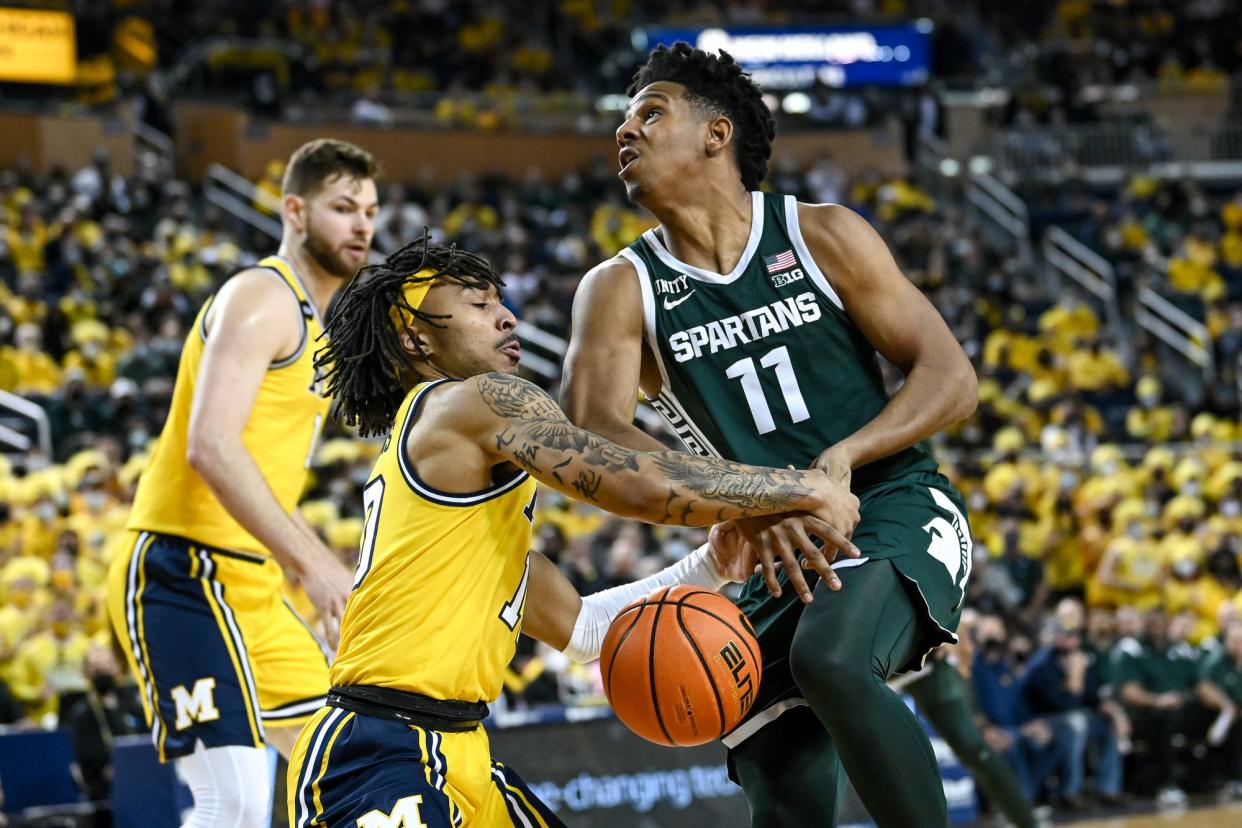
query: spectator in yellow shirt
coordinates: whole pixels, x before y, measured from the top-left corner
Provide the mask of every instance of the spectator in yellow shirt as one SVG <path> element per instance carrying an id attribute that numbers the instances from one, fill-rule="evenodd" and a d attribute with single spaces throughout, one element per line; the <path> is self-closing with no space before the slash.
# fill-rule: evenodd
<path id="1" fill-rule="evenodd" d="M 26 568 L 19 569 L 10 577 L 9 570 L 14 567 L 12 563 L 6 568 L 4 580 L 8 582 L 4 604 L 0 609 L 0 673 L 4 670 L 19 645 L 40 625 L 43 614 L 43 604 L 46 600 L 46 593 L 41 593 L 39 582 L 35 573 Z M 43 565 L 45 580 L 47 567 Z"/>
<path id="2" fill-rule="evenodd" d="M 25 323 L 18 326 L 15 336 L 16 347 L 7 349 L 7 357 L 13 368 L 16 378 L 15 386 L 12 390 L 19 394 L 33 394 L 50 395 L 56 391 L 61 381 L 61 370 L 54 360 L 43 349 L 42 332 L 38 325 L 31 323 Z"/>
<path id="3" fill-rule="evenodd" d="M 44 250 L 47 242 L 47 229 L 33 205 L 27 204 L 22 208 L 19 223 L 8 230 L 7 237 L 9 252 L 16 270 L 25 271 L 42 272 L 46 265 Z"/>
<path id="4" fill-rule="evenodd" d="M 10 683 L 14 696 L 26 706 L 31 716 L 36 717 L 57 712 L 59 693 L 86 688 L 83 671 L 85 655 L 90 646 L 90 639 L 80 631 L 71 601 L 58 598 L 48 612 L 48 629 L 33 636 L 18 647 L 10 676 Z"/>
<path id="5" fill-rule="evenodd" d="M 97 388 L 108 388 L 116 377 L 116 359 L 106 348 L 109 336 L 108 328 L 102 323 L 95 320 L 85 320 L 74 325 L 70 334 L 76 347 L 64 355 L 63 366 L 66 372 L 73 368 L 79 368 L 87 385 Z"/>
<path id="6" fill-rule="evenodd" d="M 48 495 L 40 493 L 21 522 L 21 554 L 49 561 L 55 551 L 61 528 L 61 522 L 56 505 Z"/>
<path id="7" fill-rule="evenodd" d="M 1095 339 L 1084 349 L 1079 349 L 1070 355 L 1068 361 L 1068 372 L 1071 385 L 1076 390 L 1087 392 L 1103 392 L 1119 388 L 1129 383 L 1129 374 L 1116 351 L 1106 347 L 1099 339 Z"/>

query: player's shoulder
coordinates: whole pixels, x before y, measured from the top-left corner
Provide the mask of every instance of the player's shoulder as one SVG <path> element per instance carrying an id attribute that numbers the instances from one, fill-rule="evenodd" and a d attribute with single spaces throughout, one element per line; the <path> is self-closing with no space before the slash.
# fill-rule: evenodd
<path id="1" fill-rule="evenodd" d="M 874 252 L 877 245 L 884 245 L 879 235 L 865 217 L 843 205 L 830 203 L 816 204 L 797 202 L 799 230 L 804 240 L 816 258 L 830 265 L 835 261 L 851 263 Z"/>
<path id="2" fill-rule="evenodd" d="M 627 309 L 633 309 L 631 315 L 637 317 L 642 304 L 642 295 L 638 271 L 635 265 L 629 258 L 619 254 L 598 264 L 586 273 L 575 292 L 574 303 L 574 313 L 575 329 L 589 315 L 598 320 L 598 314 L 604 313 L 613 324 L 619 323 Z"/>
<path id="3" fill-rule="evenodd" d="M 873 230 L 868 221 L 858 213 L 850 208 L 836 203 L 820 203 L 796 202 L 799 226 L 804 234 L 809 231 L 817 235 L 847 235 Z"/>
<path id="4" fill-rule="evenodd" d="M 495 417 L 529 419 L 546 414 L 549 406 L 555 408 L 556 404 L 545 391 L 535 384 L 517 375 L 500 372 L 487 372 L 458 381 L 442 382 L 429 392 L 426 405 L 429 414 L 466 428 L 482 419 L 489 420 Z"/>
<path id="5" fill-rule="evenodd" d="M 297 295 L 279 272 L 271 268 L 256 265 L 240 270 L 227 279 L 217 292 L 214 301 L 217 304 L 240 305 L 250 310 L 272 311 L 287 316 L 290 309 L 297 311 L 300 303 Z"/>
<path id="6" fill-rule="evenodd" d="M 619 253 L 596 265 L 587 272 L 583 278 L 581 285 L 585 287 L 592 287 L 597 286 L 608 287 L 623 284 L 634 283 L 637 276 L 637 269 L 633 262 L 626 256 Z"/>

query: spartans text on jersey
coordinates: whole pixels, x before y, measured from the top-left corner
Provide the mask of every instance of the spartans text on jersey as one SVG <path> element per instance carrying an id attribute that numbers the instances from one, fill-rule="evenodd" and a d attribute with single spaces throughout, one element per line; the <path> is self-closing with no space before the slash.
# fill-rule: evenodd
<path id="1" fill-rule="evenodd" d="M 805 292 L 793 297 L 788 297 L 748 311 L 676 332 L 669 336 L 668 343 L 677 362 L 686 362 L 702 356 L 705 349 L 712 354 L 763 339 L 773 334 L 819 320 L 823 314 L 814 292 Z"/>

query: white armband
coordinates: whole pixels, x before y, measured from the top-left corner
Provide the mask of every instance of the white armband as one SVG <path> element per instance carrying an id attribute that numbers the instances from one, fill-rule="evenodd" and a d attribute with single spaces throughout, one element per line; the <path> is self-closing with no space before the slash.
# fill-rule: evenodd
<path id="1" fill-rule="evenodd" d="M 604 638 L 611 623 L 626 605 L 662 587 L 681 584 L 696 586 L 715 591 L 730 581 L 718 573 L 709 554 L 709 544 L 704 544 L 676 563 L 642 580 L 608 589 L 582 598 L 582 603 L 569 644 L 563 651 L 566 656 L 581 664 L 598 659 Z"/>

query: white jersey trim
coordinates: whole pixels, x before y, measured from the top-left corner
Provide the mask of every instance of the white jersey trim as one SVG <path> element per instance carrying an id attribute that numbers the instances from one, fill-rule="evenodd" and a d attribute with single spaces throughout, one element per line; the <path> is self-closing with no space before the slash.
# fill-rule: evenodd
<path id="1" fill-rule="evenodd" d="M 799 707 L 809 707 L 808 702 L 802 697 L 792 697 L 776 702 L 753 716 L 733 731 L 722 738 L 721 742 L 729 749 L 734 749 L 764 727 L 773 722 L 786 712 Z"/>
<path id="2" fill-rule="evenodd" d="M 660 350 L 656 327 L 655 300 L 650 274 L 642 257 L 627 247 L 619 253 L 634 266 L 642 295 L 644 326 L 647 343 L 654 357 L 661 380 L 661 389 L 657 397 L 677 413 L 685 422 L 693 435 L 713 457 L 721 457 L 720 453 L 703 434 L 701 428 L 690 418 L 681 404 L 671 390 L 671 385 L 664 361 Z M 676 434 L 676 426 L 662 411 L 660 414 Z"/>
<path id="3" fill-rule="evenodd" d="M 735 281 L 747 270 L 763 236 L 765 207 L 762 192 L 752 190 L 752 217 L 750 233 L 746 247 L 733 270 L 726 275 L 689 265 L 677 259 L 665 247 L 654 229 L 644 232 L 642 236 L 654 253 L 664 264 L 697 280 L 717 284 L 726 285 Z"/>
<path id="4" fill-rule="evenodd" d="M 801 263 L 806 270 L 813 283 L 839 310 L 845 311 L 843 303 L 838 294 L 828 281 L 811 254 L 801 233 L 798 214 L 798 203 L 794 195 L 785 195 L 785 203 L 786 223 L 788 234 Z"/>

